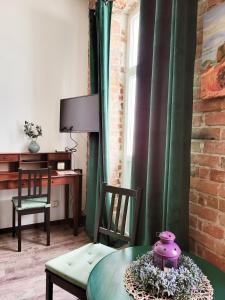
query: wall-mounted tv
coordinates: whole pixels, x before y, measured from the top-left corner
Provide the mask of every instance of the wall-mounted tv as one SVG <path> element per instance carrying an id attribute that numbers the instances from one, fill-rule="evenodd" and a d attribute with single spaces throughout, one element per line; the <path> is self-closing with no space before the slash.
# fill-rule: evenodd
<path id="1" fill-rule="evenodd" d="M 72 98 L 60 99 L 60 132 L 99 132 L 99 97 L 97 93 L 93 95 L 76 97 Z"/>

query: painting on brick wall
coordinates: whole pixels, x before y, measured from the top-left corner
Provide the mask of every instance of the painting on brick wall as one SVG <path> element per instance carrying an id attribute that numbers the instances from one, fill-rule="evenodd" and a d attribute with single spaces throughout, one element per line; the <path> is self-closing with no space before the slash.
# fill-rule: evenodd
<path id="1" fill-rule="evenodd" d="M 202 60 L 201 87 L 201 99 L 210 99 L 225 96 L 225 3 L 223 3 L 204 14 L 203 19 L 203 37 Z"/>

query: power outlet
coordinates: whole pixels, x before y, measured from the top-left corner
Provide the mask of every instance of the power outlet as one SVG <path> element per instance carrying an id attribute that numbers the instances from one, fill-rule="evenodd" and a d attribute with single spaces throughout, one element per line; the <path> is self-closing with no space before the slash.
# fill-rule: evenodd
<path id="1" fill-rule="evenodd" d="M 54 200 L 51 202 L 51 206 L 54 208 L 59 206 L 59 201 L 58 200 Z"/>

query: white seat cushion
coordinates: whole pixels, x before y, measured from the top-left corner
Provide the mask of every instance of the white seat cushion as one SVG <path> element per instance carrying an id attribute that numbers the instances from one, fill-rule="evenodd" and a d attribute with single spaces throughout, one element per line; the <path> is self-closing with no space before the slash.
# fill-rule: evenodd
<path id="1" fill-rule="evenodd" d="M 22 210 L 35 208 L 39 208 L 46 207 L 46 208 L 51 206 L 51 204 L 48 204 L 47 201 L 47 197 L 42 197 L 30 198 L 23 200 L 21 200 L 21 207 L 18 207 L 18 197 L 13 197 L 12 199 L 14 207 L 15 205 L 16 210 Z"/>

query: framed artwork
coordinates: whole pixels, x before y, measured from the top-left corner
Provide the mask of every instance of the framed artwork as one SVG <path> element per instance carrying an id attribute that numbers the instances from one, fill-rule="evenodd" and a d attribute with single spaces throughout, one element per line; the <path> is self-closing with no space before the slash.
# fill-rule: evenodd
<path id="1" fill-rule="evenodd" d="M 201 85 L 201 98 L 202 100 L 220 97 L 225 97 L 225 3 L 223 3 L 204 14 L 203 19 L 203 37 L 202 60 Z"/>

